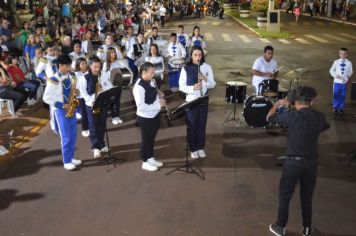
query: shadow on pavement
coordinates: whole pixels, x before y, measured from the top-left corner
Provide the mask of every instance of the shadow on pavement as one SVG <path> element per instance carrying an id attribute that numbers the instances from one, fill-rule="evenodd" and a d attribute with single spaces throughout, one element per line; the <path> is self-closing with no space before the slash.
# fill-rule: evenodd
<path id="1" fill-rule="evenodd" d="M 0 190 L 0 211 L 7 209 L 13 202 L 23 202 L 36 200 L 40 199 L 44 197 L 44 194 L 40 193 L 27 193 L 21 194 L 17 193 L 20 191 L 13 189 L 2 189 L 4 190 Z"/>

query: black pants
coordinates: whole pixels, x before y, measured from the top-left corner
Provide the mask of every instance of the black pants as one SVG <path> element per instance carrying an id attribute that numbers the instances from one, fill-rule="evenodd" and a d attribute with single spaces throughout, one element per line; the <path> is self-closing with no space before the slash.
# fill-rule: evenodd
<path id="1" fill-rule="evenodd" d="M 304 227 L 311 227 L 312 221 L 312 197 L 314 190 L 316 182 L 317 172 L 317 162 L 315 158 L 311 159 L 306 159 L 298 160 L 287 158 L 284 164 L 282 175 L 280 180 L 278 217 L 277 224 L 282 227 L 286 227 L 288 220 L 289 208 L 289 204 L 293 194 L 296 185 L 299 180 L 300 182 L 300 195 L 303 224 Z"/>
<path id="2" fill-rule="evenodd" d="M 88 130 L 89 129 L 88 118 L 86 106 L 85 101 L 82 97 L 80 100 L 79 98 L 80 105 L 79 105 L 81 117 L 82 117 L 81 120 L 82 131 Z"/>
<path id="3" fill-rule="evenodd" d="M 4 91 L 0 92 L 0 98 L 5 99 L 9 99 L 13 100 L 14 106 L 15 111 L 17 111 L 21 105 L 22 105 L 27 98 L 26 96 L 19 92 L 15 91 L 14 90 L 10 88 L 6 88 Z"/>
<path id="4" fill-rule="evenodd" d="M 138 116 L 137 117 L 137 121 L 140 127 L 141 131 L 141 158 L 143 162 L 146 162 L 149 158 L 153 157 L 154 145 L 155 138 L 157 134 L 158 130 L 160 126 L 160 115 L 159 113 L 156 117 L 152 118 L 145 118 Z"/>
<path id="5" fill-rule="evenodd" d="M 162 27 L 164 27 L 165 23 L 165 16 L 160 16 L 161 24 Z"/>
<path id="6" fill-rule="evenodd" d="M 101 149 L 106 146 L 105 145 L 104 136 L 105 138 L 106 120 L 107 114 L 106 110 L 102 110 L 97 114 L 93 114 L 92 110 L 92 107 L 86 106 L 86 108 L 88 120 L 90 135 L 89 137 L 91 142 L 92 147 L 91 145 L 92 150 L 95 149 Z"/>
<path id="7" fill-rule="evenodd" d="M 194 152 L 205 148 L 205 144 L 206 128 L 208 112 L 208 105 L 196 105 L 186 112 L 186 120 L 188 128 L 188 136 L 189 148 L 191 152 Z"/>
<path id="8" fill-rule="evenodd" d="M 121 95 L 121 89 L 120 91 L 115 98 L 115 103 L 112 107 L 111 112 L 112 118 L 115 118 L 120 116 L 120 111 Z"/>

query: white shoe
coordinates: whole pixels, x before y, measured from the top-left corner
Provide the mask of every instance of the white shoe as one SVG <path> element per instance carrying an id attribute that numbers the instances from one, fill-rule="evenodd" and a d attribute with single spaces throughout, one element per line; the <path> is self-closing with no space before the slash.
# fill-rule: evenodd
<path id="1" fill-rule="evenodd" d="M 199 158 L 199 156 L 198 151 L 194 151 L 196 152 L 191 152 L 191 158 L 195 159 Z"/>
<path id="2" fill-rule="evenodd" d="M 75 116 L 76 114 L 76 119 L 79 120 L 81 120 L 82 117 L 80 113 L 76 112 Z"/>
<path id="3" fill-rule="evenodd" d="M 123 122 L 123 120 L 119 117 L 114 117 L 116 118 L 112 118 L 112 124 L 116 125 L 124 123 Z"/>
<path id="4" fill-rule="evenodd" d="M 28 107 L 29 106 L 31 106 L 36 104 L 37 103 L 34 99 L 31 99 L 27 100 Z"/>
<path id="5" fill-rule="evenodd" d="M 76 167 L 77 166 L 82 164 L 82 161 L 77 159 L 72 158 L 74 159 L 72 159 L 72 165 L 73 163 Z"/>
<path id="6" fill-rule="evenodd" d="M 94 158 L 100 158 L 101 156 L 100 150 L 98 149 L 93 149 L 94 154 Z"/>
<path id="7" fill-rule="evenodd" d="M 89 137 L 90 133 L 90 131 L 89 130 L 86 130 L 82 131 L 82 136 L 85 137 Z"/>
<path id="8" fill-rule="evenodd" d="M 157 171 L 158 169 L 158 167 L 151 164 L 147 161 L 142 163 L 142 168 L 143 170 L 152 171 Z"/>
<path id="9" fill-rule="evenodd" d="M 158 167 L 162 167 L 163 165 L 163 163 L 159 161 L 155 160 L 155 158 L 153 157 L 149 159 L 148 158 L 147 162 L 154 166 Z"/>
<path id="10" fill-rule="evenodd" d="M 205 158 L 206 156 L 206 154 L 204 150 L 202 149 L 200 150 L 198 150 L 198 154 L 200 158 Z"/>
<path id="11" fill-rule="evenodd" d="M 64 165 L 64 169 L 71 171 L 69 170 L 74 170 L 76 167 L 77 166 L 72 163 L 67 163 L 65 164 Z"/>
<path id="12" fill-rule="evenodd" d="M 0 149 L 1 153 L 5 153 L 2 155 L 5 155 L 9 153 L 9 151 L 5 146 L 1 145 L 0 144 Z"/>
<path id="13" fill-rule="evenodd" d="M 107 153 L 109 150 L 107 146 L 103 147 L 100 151 L 102 153 Z"/>

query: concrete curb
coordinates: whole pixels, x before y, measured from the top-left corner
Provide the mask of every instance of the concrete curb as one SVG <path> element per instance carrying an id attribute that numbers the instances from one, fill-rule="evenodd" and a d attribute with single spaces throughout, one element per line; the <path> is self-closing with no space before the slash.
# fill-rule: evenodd
<path id="1" fill-rule="evenodd" d="M 262 38 L 262 35 L 256 31 L 252 28 L 247 25 L 235 17 L 229 14 L 230 13 L 224 13 L 234 19 L 235 21 L 241 25 L 249 30 L 255 34 L 259 37 Z"/>
<path id="2" fill-rule="evenodd" d="M 329 21 L 341 24 L 349 25 L 354 26 L 356 26 L 356 23 L 345 21 L 338 20 L 322 16 L 320 16 L 317 18 L 316 19 L 326 20 L 324 21 Z M 309 13 L 303 13 L 302 15 L 307 17 L 311 17 Z M 292 13 L 287 13 L 290 14 L 294 14 Z"/>

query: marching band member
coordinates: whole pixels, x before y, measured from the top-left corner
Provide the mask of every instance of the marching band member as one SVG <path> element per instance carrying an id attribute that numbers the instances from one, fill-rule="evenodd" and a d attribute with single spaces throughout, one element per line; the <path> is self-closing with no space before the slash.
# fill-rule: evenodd
<path id="1" fill-rule="evenodd" d="M 111 47 L 109 47 L 107 51 L 107 58 L 105 62 L 104 63 L 102 71 L 108 74 L 109 79 L 110 78 L 111 70 L 117 68 L 122 68 L 122 60 L 118 59 L 118 57 L 115 49 Z M 119 117 L 120 113 L 121 93 L 121 88 L 120 91 L 117 95 L 115 100 L 115 104 L 111 112 L 112 116 L 112 122 L 115 126 L 116 125 L 123 123 L 123 120 Z"/>
<path id="2" fill-rule="evenodd" d="M 67 112 L 70 107 L 70 100 L 72 96 L 76 96 L 78 93 L 77 89 L 72 87 L 77 85 L 72 83 L 72 79 L 69 73 L 71 69 L 71 65 L 72 61 L 68 55 L 61 55 L 58 59 L 59 67 L 59 71 L 52 76 L 47 80 L 48 82 L 44 92 L 43 101 L 51 106 L 49 107 L 54 107 L 54 115 L 56 123 L 56 127 L 59 133 L 61 141 L 61 145 L 64 167 L 67 170 L 72 170 L 76 168 L 76 166 L 81 164 L 81 160 L 78 160 L 74 158 L 77 134 L 77 122 L 75 117 L 66 117 Z"/>
<path id="3" fill-rule="evenodd" d="M 92 110 L 96 97 L 106 84 L 101 84 L 101 62 L 99 58 L 94 55 L 89 61 L 89 72 L 80 78 L 79 85 L 79 89 L 82 97 L 85 101 L 89 127 L 90 134 L 89 136 L 91 143 L 91 147 L 94 154 L 94 158 L 99 158 L 103 152 L 108 152 L 108 148 L 105 144 L 104 138 L 106 125 L 106 111 L 101 109 L 96 112 Z"/>
<path id="4" fill-rule="evenodd" d="M 71 56 L 72 62 L 72 67 L 71 65 L 73 72 L 76 69 L 76 67 L 75 69 L 77 59 L 82 58 L 86 58 L 86 57 L 85 53 L 82 52 L 81 47 L 81 41 L 79 40 L 74 40 L 73 43 L 73 52 L 69 53 L 70 58 Z"/>
<path id="5" fill-rule="evenodd" d="M 171 59 L 173 58 L 185 60 L 186 56 L 186 51 L 182 44 L 180 44 L 177 40 L 177 34 L 175 33 L 171 33 L 170 39 L 170 43 L 168 45 L 168 50 L 167 48 L 169 58 Z M 173 68 L 169 65 L 168 64 L 169 74 L 168 72 L 169 80 L 169 86 L 172 91 L 178 91 L 179 85 L 178 80 L 179 82 L 180 70 L 180 69 Z"/>
<path id="6" fill-rule="evenodd" d="M 185 48 L 186 47 L 189 39 L 187 34 L 184 31 L 184 26 L 182 25 L 178 25 L 178 31 L 177 36 L 178 42 L 182 44 Z"/>
<path id="7" fill-rule="evenodd" d="M 200 47 L 193 46 L 191 50 L 189 60 L 186 66 L 182 68 L 179 80 L 179 89 L 186 94 L 186 101 L 189 102 L 208 93 L 208 89 L 214 88 L 216 84 L 211 66 L 205 62 L 203 51 Z M 199 104 L 187 111 L 187 119 L 189 147 L 192 158 L 203 158 L 207 156 L 204 150 L 205 144 L 205 134 L 208 111 L 208 98 L 205 103 Z"/>
<path id="8" fill-rule="evenodd" d="M 145 59 L 146 62 L 148 62 L 152 63 L 155 67 L 155 76 L 154 76 L 158 89 L 160 88 L 163 81 L 164 65 L 164 60 L 162 56 L 160 55 L 158 47 L 156 44 L 152 44 L 150 47 L 150 49 L 148 55 Z"/>
<path id="9" fill-rule="evenodd" d="M 35 73 L 37 77 L 41 79 L 41 81 L 45 83 L 45 81 L 49 78 L 50 78 L 58 71 L 57 64 L 56 50 L 57 50 L 56 46 L 52 43 L 48 43 L 47 46 L 46 51 L 46 55 L 41 58 L 36 68 L 35 69 Z"/>
<path id="10" fill-rule="evenodd" d="M 339 114 L 344 114 L 345 99 L 346 95 L 347 88 L 347 84 L 353 73 L 351 61 L 347 59 L 348 53 L 348 52 L 347 48 L 340 48 L 339 53 L 339 59 L 335 60 L 332 66 L 329 71 L 331 76 L 334 78 L 333 91 L 333 107 L 334 113 Z"/>
<path id="11" fill-rule="evenodd" d="M 160 40 L 161 38 L 162 37 L 158 36 L 158 28 L 156 27 L 152 27 L 152 31 L 151 35 L 148 39 L 147 43 L 147 47 L 150 47 L 150 45 L 155 44 L 157 40 Z"/>
<path id="12" fill-rule="evenodd" d="M 122 56 L 121 52 L 118 48 L 113 42 L 113 38 L 112 34 L 106 34 L 105 39 L 105 44 L 100 47 L 97 52 L 97 55 L 101 61 L 105 61 L 107 57 L 107 50 L 109 47 L 113 47 L 115 49 L 118 56 L 118 58 L 122 58 Z"/>
<path id="13" fill-rule="evenodd" d="M 277 64 L 276 60 L 273 59 L 273 47 L 271 46 L 266 46 L 264 49 L 264 55 L 259 57 L 255 60 L 252 68 L 252 72 L 253 76 L 252 83 L 254 89 L 257 94 L 259 94 L 259 86 L 262 81 L 270 79 L 276 79 L 278 74 L 277 68 Z"/>
<path id="14" fill-rule="evenodd" d="M 126 55 L 127 53 L 130 49 L 136 42 L 136 38 L 133 34 L 133 28 L 132 26 L 128 26 L 127 30 L 127 34 L 121 41 L 121 46 L 125 47 Z"/>
<path id="15" fill-rule="evenodd" d="M 91 30 L 88 30 L 85 34 L 85 38 L 86 38 L 82 43 L 82 52 L 85 53 L 87 58 L 89 58 L 93 56 L 93 51 L 94 51 L 92 43 L 93 33 Z"/>
<path id="16" fill-rule="evenodd" d="M 56 51 L 58 51 L 54 43 L 48 43 L 47 46 L 46 51 L 46 55 L 41 58 L 36 68 L 35 67 L 35 72 L 36 76 L 40 79 L 42 83 L 46 83 L 46 81 L 50 78 L 58 71 L 57 64 L 57 60 Z M 57 134 L 57 130 L 55 126 L 56 126 L 54 118 L 54 108 L 50 106 L 50 123 L 52 131 L 56 134 Z"/>
<path id="17" fill-rule="evenodd" d="M 140 66 L 140 78 L 136 82 L 133 89 L 133 93 L 135 101 L 137 108 L 137 121 L 140 127 L 141 131 L 141 148 L 142 169 L 149 171 L 157 171 L 159 167 L 163 167 L 163 163 L 155 160 L 154 155 L 154 144 L 156 135 L 160 126 L 160 113 L 161 107 L 167 106 L 165 100 L 161 99 L 162 94 L 158 94 L 158 90 L 155 86 L 153 79 L 155 74 L 155 68 L 153 64 L 148 62 L 146 62 Z"/>
<path id="18" fill-rule="evenodd" d="M 127 54 L 128 59 L 128 63 L 130 68 L 134 75 L 134 82 L 137 78 L 138 74 L 138 70 L 137 66 L 140 66 L 138 61 L 137 60 L 142 57 L 145 52 L 144 37 L 142 32 L 141 32 L 137 35 L 136 39 L 137 39 L 135 44 L 131 47 Z"/>
<path id="19" fill-rule="evenodd" d="M 82 136 L 85 137 L 89 137 L 90 133 L 89 128 L 87 114 L 86 108 L 85 101 L 80 94 L 79 94 L 78 98 L 80 103 L 79 107 L 81 116 Z M 77 88 L 79 88 L 79 83 L 83 76 L 84 77 L 88 72 L 88 67 L 87 60 L 84 58 L 81 57 L 77 59 L 75 63 L 75 75 L 77 79 Z"/>
<path id="20" fill-rule="evenodd" d="M 194 46 L 201 47 L 204 51 L 206 48 L 206 44 L 204 40 L 204 38 L 200 33 L 200 27 L 198 26 L 194 26 L 193 31 L 193 33 L 191 37 L 189 37 L 188 43 L 188 47 L 192 47 Z"/>

